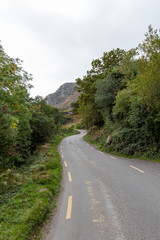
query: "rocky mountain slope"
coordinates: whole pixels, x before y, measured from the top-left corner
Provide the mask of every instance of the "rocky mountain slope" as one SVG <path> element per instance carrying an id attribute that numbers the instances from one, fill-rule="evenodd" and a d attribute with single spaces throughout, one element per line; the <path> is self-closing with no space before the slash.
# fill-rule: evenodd
<path id="1" fill-rule="evenodd" d="M 51 94 L 47 95 L 45 99 L 46 99 L 47 104 L 51 105 L 62 110 L 68 110 L 70 108 L 70 104 L 78 99 L 79 94 L 76 89 L 76 87 L 75 89 L 76 83 L 72 82 L 70 83 L 66 83 L 60 86 L 57 91 Z"/>

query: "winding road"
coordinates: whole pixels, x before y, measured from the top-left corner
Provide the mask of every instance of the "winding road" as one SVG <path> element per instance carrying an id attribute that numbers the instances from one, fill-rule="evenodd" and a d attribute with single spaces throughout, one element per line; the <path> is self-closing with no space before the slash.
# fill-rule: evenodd
<path id="1" fill-rule="evenodd" d="M 90 144 L 87 143 L 82 139 L 86 132 L 82 130 L 80 134 L 63 139 L 59 147 L 59 150 L 63 165 L 63 176 L 62 189 L 57 206 L 57 210 L 52 221 L 50 231 L 46 240 L 160 240 L 160 164 L 147 161 L 121 158 L 100 151 Z"/>

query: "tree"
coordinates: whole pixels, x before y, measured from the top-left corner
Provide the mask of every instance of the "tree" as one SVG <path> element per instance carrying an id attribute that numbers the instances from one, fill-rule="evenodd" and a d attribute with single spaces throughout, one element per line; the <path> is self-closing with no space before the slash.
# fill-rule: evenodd
<path id="1" fill-rule="evenodd" d="M 34 99 L 31 99 L 32 109 L 32 117 L 30 121 L 31 131 L 32 129 L 31 136 L 31 147 L 32 153 L 36 148 L 37 146 L 42 144 L 48 141 L 52 136 L 56 134 L 60 126 L 64 123 L 65 123 L 65 119 L 63 115 L 59 112 L 59 110 L 50 105 L 47 105 L 45 100 L 42 97 L 38 96 Z"/>
<path id="2" fill-rule="evenodd" d="M 78 112 L 79 105 L 77 100 L 76 102 L 72 102 L 71 104 L 72 112 L 75 114 L 79 113 Z"/>
<path id="3" fill-rule="evenodd" d="M 100 110 L 97 105 L 95 101 L 95 96 L 97 89 L 96 90 L 96 85 L 97 81 L 101 81 L 101 79 L 103 79 L 117 66 L 119 66 L 125 54 L 125 51 L 118 48 L 117 48 L 103 54 L 102 58 L 94 60 L 91 62 L 92 67 L 90 71 L 87 71 L 87 75 L 83 77 L 83 79 L 78 78 L 76 81 L 78 86 L 77 89 L 81 94 L 78 99 L 79 108 L 78 111 L 81 115 L 84 120 L 84 121 L 88 127 L 91 127 L 92 125 L 103 126 L 104 122 L 104 119 Z"/>
<path id="4" fill-rule="evenodd" d="M 116 96 L 118 91 L 125 87 L 123 84 L 124 75 L 121 72 L 117 71 L 113 71 L 109 73 L 107 77 L 102 80 L 97 81 L 96 88 L 97 90 L 95 96 L 95 100 L 97 104 L 97 105 L 101 111 L 102 115 L 103 114 L 105 120 L 106 115 L 109 114 L 110 118 L 112 114 L 112 109 L 115 103 Z"/>
<path id="5" fill-rule="evenodd" d="M 21 66 L 21 61 L 18 59 L 13 59 L 8 56 L 4 51 L 2 45 L 0 45 L 0 110 L 0 121 L 1 125 L 0 130 L 0 158 L 2 167 L 6 162 L 11 165 L 14 164 L 19 164 L 21 160 L 26 158 L 30 152 L 30 133 L 31 131 L 29 123 L 30 117 L 31 119 L 30 106 L 28 100 L 28 92 L 31 86 L 29 82 L 33 79 L 30 75 L 25 72 Z"/>
<path id="6" fill-rule="evenodd" d="M 150 25 L 147 34 L 146 32 L 145 39 L 142 44 L 139 45 L 139 49 L 141 56 L 138 63 L 138 69 L 139 75 L 138 73 L 137 77 L 134 82 L 137 93 L 143 103 L 154 110 L 159 111 L 160 105 L 160 35 L 159 35 L 157 30 L 153 30 L 153 29 Z"/>

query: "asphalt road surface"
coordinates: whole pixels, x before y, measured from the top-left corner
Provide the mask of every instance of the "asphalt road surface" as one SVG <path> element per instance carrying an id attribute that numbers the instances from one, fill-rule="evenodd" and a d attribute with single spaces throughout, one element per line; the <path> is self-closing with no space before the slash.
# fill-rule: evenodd
<path id="1" fill-rule="evenodd" d="M 63 139 L 59 147 L 60 152 L 63 165 L 63 177 L 62 190 L 59 198 L 57 210 L 52 222 L 50 231 L 46 240 L 160 240 L 160 164 L 147 161 L 128 159 L 117 157 L 110 154 L 104 153 L 98 150 L 90 144 L 86 143 L 83 139 L 86 131 L 82 131 L 79 135 L 73 136 Z"/>

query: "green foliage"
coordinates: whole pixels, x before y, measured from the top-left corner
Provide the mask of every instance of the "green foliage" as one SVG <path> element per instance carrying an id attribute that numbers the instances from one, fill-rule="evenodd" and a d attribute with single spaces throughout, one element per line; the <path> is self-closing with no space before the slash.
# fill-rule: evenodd
<path id="1" fill-rule="evenodd" d="M 96 76 L 94 78 L 94 76 L 92 77 L 88 72 L 88 76 L 84 77 L 84 79 L 83 81 L 79 79 L 77 81 L 77 85 L 79 86 L 78 90 L 81 91 L 81 95 L 79 97 L 78 101 L 79 109 L 78 107 L 78 112 L 82 117 L 84 120 L 86 127 L 88 128 L 93 125 L 96 124 L 101 125 L 102 119 L 102 117 L 96 105 L 94 97 L 95 92 L 95 88 Z"/>
<path id="2" fill-rule="evenodd" d="M 73 121 L 73 120 L 72 116 L 68 115 L 67 115 L 63 117 L 63 123 L 62 121 L 63 124 L 72 123 Z"/>
<path id="3" fill-rule="evenodd" d="M 123 74 L 118 71 L 111 71 L 107 76 L 107 77 L 101 80 L 97 81 L 96 88 L 97 90 L 95 96 L 95 100 L 97 104 L 98 107 L 100 108 L 103 115 L 105 118 L 106 114 L 107 114 L 111 115 L 113 106 L 114 106 L 117 92 L 123 88 L 123 81 L 124 77 Z"/>
<path id="4" fill-rule="evenodd" d="M 26 113 L 26 115 L 24 112 L 23 116 L 21 115 L 19 115 L 19 121 L 18 126 L 16 142 L 17 140 L 16 151 L 18 154 L 19 152 L 20 157 L 14 160 L 16 165 L 21 165 L 19 164 L 25 163 L 26 159 L 30 156 L 31 142 L 31 134 L 32 130 L 30 124 L 31 115 Z"/>
<path id="5" fill-rule="evenodd" d="M 25 72 L 20 65 L 21 63 L 19 59 L 14 60 L 6 55 L 1 45 L 0 46 L 0 150 L 0 164 L 2 168 L 8 165 L 12 166 L 12 165 L 20 163 L 22 159 L 26 158 L 29 154 L 30 150 L 30 136 L 31 130 L 29 125 L 29 121 L 31 117 L 30 106 L 28 100 L 28 91 L 31 86 L 29 82 L 33 78 Z"/>
<path id="6" fill-rule="evenodd" d="M 133 94 L 134 94 L 131 88 L 128 87 L 128 88 L 122 90 L 118 92 L 116 97 L 115 106 L 113 108 L 113 115 L 116 119 L 120 120 L 125 119 L 128 115 L 130 108 L 131 99 Z"/>
<path id="7" fill-rule="evenodd" d="M 14 146 L 16 138 L 17 133 L 16 124 L 16 119 L 10 115 L 6 113 L 6 114 L 1 115 L 0 120 L 0 152 L 1 156 L 10 156 L 8 155 L 14 153 Z M 7 154 L 6 152 L 7 149 Z"/>
<path id="8" fill-rule="evenodd" d="M 104 123 L 104 119 L 100 110 L 95 100 L 96 88 L 96 83 L 102 79 L 104 79 L 113 69 L 115 67 L 119 66 L 125 54 L 125 51 L 118 48 L 109 52 L 105 52 L 102 57 L 102 58 L 94 60 L 91 62 L 92 67 L 90 71 L 87 71 L 87 75 L 83 77 L 83 79 L 78 78 L 76 81 L 78 86 L 77 88 L 80 93 L 81 91 L 81 95 L 79 96 L 78 103 L 79 105 L 78 112 L 82 117 L 87 128 L 91 127 L 93 125 L 102 126 Z"/>
<path id="9" fill-rule="evenodd" d="M 46 145 L 39 149 L 39 153 L 33 157 L 32 164 L 30 165 L 13 170 L 8 169 L 0 175 L 0 187 L 1 191 L 0 202 L 0 224 L 1 228 L 0 235 L 0 239 L 6 239 L 10 240 L 19 239 L 31 239 L 31 236 L 33 229 L 40 225 L 46 216 L 55 205 L 55 200 L 53 203 L 53 197 L 56 198 L 58 193 L 60 189 L 60 182 L 61 178 L 62 168 L 59 155 L 57 149 L 58 144 L 63 137 L 56 139 L 52 145 Z"/>
<path id="10" fill-rule="evenodd" d="M 75 114 L 79 113 L 78 112 L 79 105 L 77 100 L 76 102 L 72 102 L 71 104 L 72 112 Z"/>
<path id="11" fill-rule="evenodd" d="M 84 122 L 83 121 L 81 122 L 76 124 L 76 129 L 86 129 L 86 126 Z"/>
<path id="12" fill-rule="evenodd" d="M 42 144 L 46 142 L 50 137 L 52 135 L 55 128 L 55 126 L 54 119 L 49 118 L 44 114 L 40 112 L 35 112 L 32 116 L 32 118 L 30 122 L 31 127 L 32 131 L 31 138 L 33 151 L 39 144 Z"/>
<path id="13" fill-rule="evenodd" d="M 141 99 L 139 99 L 128 89 L 123 89 L 117 96 L 117 101 L 113 111 L 115 117 L 115 121 L 111 124 L 114 126 L 112 131 L 108 132 L 111 136 L 112 141 L 104 147 L 107 149 L 127 155 L 137 155 L 141 156 L 143 155 L 155 157 L 159 156 L 160 152 L 159 136 L 157 134 L 160 130 L 160 119 L 156 118 L 156 114 L 154 115 L 141 102 Z M 108 128 L 112 128 L 109 126 L 108 124 Z"/>
<path id="14" fill-rule="evenodd" d="M 87 105 L 81 104 L 79 110 L 79 111 L 83 119 L 83 121 L 87 129 L 89 129 L 91 126 L 96 125 L 98 126 L 103 124 L 103 121 L 102 116 L 96 105 L 97 104 L 89 103 L 85 104 Z"/>
<path id="15" fill-rule="evenodd" d="M 138 74 L 138 70 L 137 66 L 138 64 L 137 59 L 139 52 L 138 54 L 138 49 L 136 48 L 134 49 L 130 49 L 130 50 L 125 52 L 125 55 L 124 55 L 120 65 L 118 68 L 118 70 L 122 73 L 123 73 L 125 82 L 128 83 L 128 81 L 135 79 L 135 78 L 137 75 Z"/>
<path id="16" fill-rule="evenodd" d="M 104 53 L 101 59 L 102 59 L 102 69 L 105 75 L 103 76 L 109 75 L 107 74 L 115 68 L 115 67 L 120 66 L 122 61 L 123 61 L 124 57 L 126 54 L 125 50 L 117 48 L 118 49 L 114 49 L 108 52 L 104 52 Z"/>
<path id="17" fill-rule="evenodd" d="M 34 110 L 32 114 L 32 117 L 30 121 L 30 124 L 32 132 L 31 135 L 32 151 L 36 149 L 37 146 L 46 142 L 47 142 L 52 135 L 56 129 L 55 120 L 54 122 L 53 108 L 50 106 L 46 105 L 45 101 L 41 99 L 38 102 L 36 99 L 35 103 L 32 103 L 33 105 Z"/>
<path id="18" fill-rule="evenodd" d="M 68 120 L 60 113 L 58 109 L 52 107 L 47 105 L 44 100 L 40 97 L 36 97 L 34 100 L 29 97 L 29 89 L 31 88 L 30 81 L 32 80 L 32 76 L 25 72 L 21 66 L 21 61 L 18 59 L 13 59 L 8 56 L 4 51 L 3 47 L 0 44 L 0 168 L 6 168 L 15 166 L 19 166 L 27 162 L 30 155 L 36 148 L 39 144 L 42 144 L 50 139 L 51 136 L 56 133 L 59 127 Z"/>
<path id="19" fill-rule="evenodd" d="M 145 36 L 145 39 L 142 44 L 139 45 L 139 50 L 142 56 L 139 60 L 139 62 L 138 69 L 139 73 L 135 81 L 135 86 L 138 96 L 140 96 L 142 100 L 142 102 L 152 109 L 157 110 L 159 111 L 160 105 L 160 35 L 157 30 L 152 30 L 154 29 L 150 26 L 149 25 L 148 31 Z"/>
<path id="20" fill-rule="evenodd" d="M 92 63 L 92 68 L 82 80 L 80 78 L 77 82 L 81 94 L 78 100 L 79 108 L 78 110 L 81 114 L 83 121 L 87 127 L 91 127 L 95 125 L 103 127 L 103 133 L 101 139 L 102 147 L 109 151 L 119 152 L 126 155 L 142 155 L 154 157 L 160 157 L 160 138 L 158 133 L 160 132 L 160 47 L 160 35 L 158 31 L 149 26 L 148 31 L 143 42 L 136 48 L 128 51 L 117 49 L 103 54 L 102 58 L 94 60 Z M 110 140 L 107 142 L 108 136 Z"/>
<path id="21" fill-rule="evenodd" d="M 104 127 L 104 132 L 106 136 L 109 136 L 113 131 L 115 127 L 115 126 L 112 120 L 107 116 L 105 120 Z"/>

